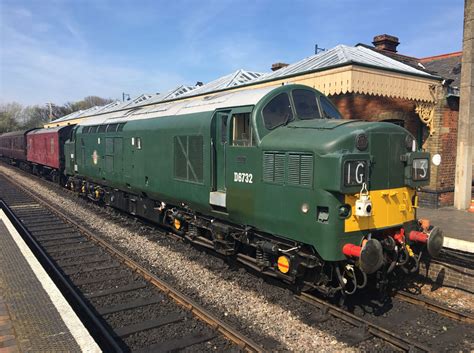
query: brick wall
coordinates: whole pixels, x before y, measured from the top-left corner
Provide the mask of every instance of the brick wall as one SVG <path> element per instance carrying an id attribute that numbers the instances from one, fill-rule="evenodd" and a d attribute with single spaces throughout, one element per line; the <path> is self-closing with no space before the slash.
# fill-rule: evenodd
<path id="1" fill-rule="evenodd" d="M 441 144 L 439 147 L 439 152 L 442 157 L 442 162 L 439 171 L 437 187 L 441 188 L 454 187 L 456 160 L 457 137 L 458 129 L 458 117 L 459 111 L 451 109 L 451 107 L 447 104 L 443 107 L 442 114 L 442 121 L 440 131 L 440 136 Z"/>
<path id="2" fill-rule="evenodd" d="M 415 102 L 410 100 L 395 98 L 350 93 L 346 94 L 333 95 L 329 97 L 339 110 L 345 119 L 359 119 L 371 121 L 379 121 L 391 119 L 399 120 L 403 120 L 405 128 L 411 132 L 417 138 L 419 129 L 423 128 L 415 111 Z M 424 127 L 424 137 L 425 139 L 428 135 Z"/>
<path id="3" fill-rule="evenodd" d="M 437 153 L 441 155 L 442 160 L 439 166 L 431 165 L 430 185 L 422 189 L 424 192 L 420 193 L 420 199 L 423 206 L 435 208 L 449 206 L 453 205 L 454 199 L 454 192 L 456 157 L 457 133 L 459 106 L 458 107 L 459 99 L 454 97 L 450 98 L 446 98 L 446 90 L 440 87 L 437 91 L 437 104 L 435 108 L 434 123 L 434 134 L 427 139 L 423 147 L 433 155 Z"/>
<path id="4" fill-rule="evenodd" d="M 445 264 L 441 262 L 433 261 L 427 264 L 420 263 L 419 277 L 424 281 L 434 283 L 440 286 L 446 286 L 455 288 L 474 293 L 474 270 L 450 264 Z"/>

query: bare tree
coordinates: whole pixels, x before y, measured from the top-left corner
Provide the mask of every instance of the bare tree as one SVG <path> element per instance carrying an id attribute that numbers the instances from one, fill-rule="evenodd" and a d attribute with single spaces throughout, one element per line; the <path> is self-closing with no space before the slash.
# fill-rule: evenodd
<path id="1" fill-rule="evenodd" d="M 23 129 L 27 129 L 37 127 L 41 127 L 50 121 L 49 116 L 49 106 L 43 106 L 35 105 L 23 107 L 21 104 L 14 102 L 0 105 L 0 133 Z M 69 102 L 61 106 L 56 105 L 52 105 L 52 111 L 53 119 L 61 117 L 71 113 L 75 111 L 88 109 L 92 107 L 106 105 L 114 100 L 93 96 L 89 96 L 78 102 Z"/>
<path id="2" fill-rule="evenodd" d="M 21 114 L 24 108 L 19 103 L 13 102 L 14 103 L 0 104 L 0 133 L 8 132 L 13 131 L 19 128 L 21 119 Z"/>

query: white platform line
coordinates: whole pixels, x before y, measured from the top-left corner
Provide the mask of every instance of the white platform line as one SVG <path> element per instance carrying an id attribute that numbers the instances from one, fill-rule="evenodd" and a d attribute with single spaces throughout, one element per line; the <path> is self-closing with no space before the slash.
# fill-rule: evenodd
<path id="1" fill-rule="evenodd" d="M 457 239 L 448 237 L 444 237 L 443 247 L 467 252 L 474 253 L 474 243 L 472 242 Z"/>
<path id="2" fill-rule="evenodd" d="M 62 319 L 79 346 L 83 352 L 101 352 L 101 350 L 70 306 L 44 269 L 33 254 L 6 215 L 3 210 L 0 210 L 0 219 L 3 221 L 15 242 L 44 289 L 59 313 Z"/>

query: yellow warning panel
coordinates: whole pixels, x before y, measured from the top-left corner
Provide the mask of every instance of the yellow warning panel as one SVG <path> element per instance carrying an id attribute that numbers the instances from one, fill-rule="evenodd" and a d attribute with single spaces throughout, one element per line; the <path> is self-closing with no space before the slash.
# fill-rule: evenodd
<path id="1" fill-rule="evenodd" d="M 289 272 L 290 266 L 290 261 L 288 257 L 286 256 L 280 256 L 278 259 L 277 263 L 279 271 L 286 274 L 287 273 Z"/>
<path id="2" fill-rule="evenodd" d="M 415 207 L 412 203 L 412 199 L 415 195 L 415 190 L 407 187 L 402 188 L 379 190 L 374 190 L 369 192 L 370 199 L 372 202 L 372 215 L 369 217 L 359 217 L 355 215 L 355 204 L 359 195 L 345 195 L 345 202 L 352 207 L 352 216 L 345 220 L 345 232 L 350 232 L 362 230 L 382 228 L 393 226 L 400 225 L 415 218 Z"/>

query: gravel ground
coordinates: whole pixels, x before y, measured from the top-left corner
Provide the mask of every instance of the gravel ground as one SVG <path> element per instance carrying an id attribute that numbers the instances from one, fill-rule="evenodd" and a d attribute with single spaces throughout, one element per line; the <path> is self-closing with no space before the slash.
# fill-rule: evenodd
<path id="1" fill-rule="evenodd" d="M 420 288 L 421 294 L 433 300 L 446 304 L 450 307 L 458 310 L 463 312 L 467 312 L 474 313 L 474 295 L 463 291 L 451 288 L 445 287 L 440 287 L 436 285 L 426 285 L 420 284 Z"/>
<path id="2" fill-rule="evenodd" d="M 241 269 L 237 271 L 230 271 L 222 260 L 199 251 L 186 244 L 172 240 L 156 230 L 129 219 L 125 220 L 114 211 L 105 211 L 65 193 L 58 194 L 54 187 L 48 186 L 42 181 L 34 180 L 8 168 L 0 165 L 0 171 L 15 178 L 24 185 L 45 197 L 54 205 L 68 212 L 76 219 L 85 222 L 100 235 L 113 242 L 116 246 L 166 280 L 229 323 L 236 326 L 255 340 L 270 350 L 287 351 L 318 351 L 322 352 L 345 351 L 369 351 L 394 350 L 378 339 L 372 339 L 360 344 L 356 347 L 350 347 L 344 342 L 351 327 L 333 320 L 316 324 L 311 321 L 312 307 L 295 300 L 291 292 L 267 283 Z"/>

